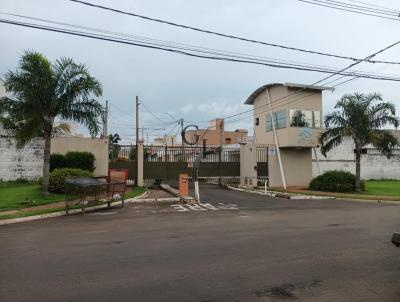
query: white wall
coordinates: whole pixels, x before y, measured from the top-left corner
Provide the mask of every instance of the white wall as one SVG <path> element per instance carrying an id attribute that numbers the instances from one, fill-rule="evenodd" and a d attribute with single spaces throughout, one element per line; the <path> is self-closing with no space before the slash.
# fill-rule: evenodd
<path id="1" fill-rule="evenodd" d="M 384 155 L 380 154 L 375 148 L 369 147 L 367 150 L 367 154 L 362 155 L 361 164 L 361 177 L 364 179 L 400 179 L 400 149 L 393 152 L 393 156 L 389 159 Z M 341 145 L 335 148 L 327 154 L 327 158 L 323 157 L 321 153 L 318 150 L 317 154 L 320 164 L 321 173 L 331 170 L 343 170 L 348 171 L 354 174 L 355 173 L 354 150 L 354 145 L 350 139 L 346 139 Z M 317 176 L 318 172 L 316 160 L 313 153 L 313 177 Z"/>
<path id="2" fill-rule="evenodd" d="M 13 138 L 0 137 L 0 180 L 5 181 L 14 180 L 20 178 L 33 180 L 42 176 L 43 158 L 43 150 L 44 144 L 42 140 L 34 140 L 21 149 L 17 149 Z"/>

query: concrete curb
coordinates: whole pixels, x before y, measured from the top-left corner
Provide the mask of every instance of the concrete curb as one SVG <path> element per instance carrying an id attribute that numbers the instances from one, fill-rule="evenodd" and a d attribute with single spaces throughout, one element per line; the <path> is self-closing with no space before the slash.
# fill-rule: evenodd
<path id="1" fill-rule="evenodd" d="M 294 200 L 309 200 L 314 199 L 312 200 L 331 199 L 335 199 L 335 197 L 326 196 L 308 195 L 293 194 L 289 193 L 284 193 L 268 191 L 267 190 L 266 195 L 264 191 L 257 190 L 245 189 L 228 186 L 225 186 L 229 189 L 244 192 L 256 194 L 266 196 L 289 199 Z"/>
<path id="2" fill-rule="evenodd" d="M 37 215 L 34 215 L 25 217 L 21 217 L 9 219 L 0 220 L 0 226 L 5 225 L 23 222 L 38 220 L 57 217 L 66 216 L 67 216 L 65 210 L 61 211 L 57 212 Z M 123 202 L 128 203 L 132 203 L 137 202 L 137 200 L 141 198 L 145 197 L 150 193 L 147 191 L 142 194 L 138 196 L 124 200 L 126 201 Z M 94 206 L 85 208 L 86 212 L 91 212 L 91 211 L 100 209 L 107 208 L 107 204 L 103 204 L 103 205 Z M 82 213 L 81 209 L 73 209 L 69 211 L 69 215 L 77 214 Z M 119 205 L 121 205 L 121 201 L 117 201 L 112 203 L 112 206 Z"/>
<path id="3" fill-rule="evenodd" d="M 303 195 L 292 193 L 284 193 L 269 191 L 268 190 L 266 195 L 263 191 L 238 188 L 229 186 L 225 186 L 229 189 L 244 192 L 256 194 L 265 196 L 269 196 L 279 198 L 284 198 L 294 200 L 341 200 L 361 202 L 376 203 L 383 204 L 396 205 L 400 205 L 400 200 L 396 201 L 390 200 L 383 200 L 367 199 L 345 198 L 331 196 L 315 195 Z M 283 196 L 286 195 L 287 197 Z"/>
<path id="4" fill-rule="evenodd" d="M 172 197 L 168 198 L 144 198 L 136 199 L 135 201 L 131 201 L 134 203 L 166 203 L 179 202 L 181 199 L 177 197 Z"/>

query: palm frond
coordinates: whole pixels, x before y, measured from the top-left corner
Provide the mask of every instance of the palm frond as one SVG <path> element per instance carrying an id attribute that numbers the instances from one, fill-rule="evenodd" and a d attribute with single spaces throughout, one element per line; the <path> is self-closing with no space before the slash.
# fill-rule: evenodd
<path id="1" fill-rule="evenodd" d="M 389 158 L 392 154 L 393 149 L 397 147 L 399 144 L 397 137 L 393 135 L 390 131 L 386 130 L 374 130 L 371 135 L 371 142 L 378 150 L 380 152 L 384 154 Z"/>

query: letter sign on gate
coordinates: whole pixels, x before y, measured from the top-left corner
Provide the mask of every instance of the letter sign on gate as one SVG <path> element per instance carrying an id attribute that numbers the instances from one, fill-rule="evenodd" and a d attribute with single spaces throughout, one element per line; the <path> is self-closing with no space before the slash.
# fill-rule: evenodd
<path id="1" fill-rule="evenodd" d="M 189 195 L 188 184 L 189 180 L 188 179 L 188 175 L 183 173 L 179 174 L 179 187 L 180 195 L 183 196 L 187 196 Z"/>

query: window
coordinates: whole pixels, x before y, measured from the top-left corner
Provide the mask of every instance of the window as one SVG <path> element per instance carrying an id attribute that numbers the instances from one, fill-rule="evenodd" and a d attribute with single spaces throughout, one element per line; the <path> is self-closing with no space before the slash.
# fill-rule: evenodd
<path id="1" fill-rule="evenodd" d="M 278 129 L 287 127 L 286 126 L 286 113 L 285 111 L 282 111 L 275 113 L 276 123 L 275 127 Z"/>
<path id="2" fill-rule="evenodd" d="M 259 120 L 258 116 L 255 120 L 255 125 L 258 126 L 259 124 Z"/>
<path id="3" fill-rule="evenodd" d="M 280 111 L 278 112 L 273 112 L 274 120 L 274 125 L 276 129 L 286 128 L 286 111 Z M 271 115 L 269 113 L 266 118 L 266 131 L 271 131 L 272 129 Z"/>
<path id="4" fill-rule="evenodd" d="M 320 111 L 302 110 L 295 109 L 291 109 L 290 112 L 290 126 L 293 127 L 302 127 L 317 128 L 321 128 Z"/>

